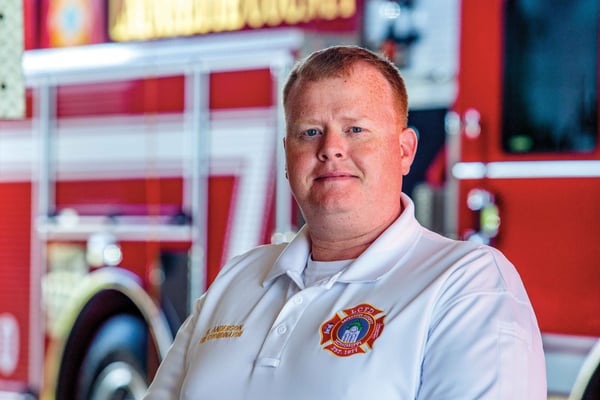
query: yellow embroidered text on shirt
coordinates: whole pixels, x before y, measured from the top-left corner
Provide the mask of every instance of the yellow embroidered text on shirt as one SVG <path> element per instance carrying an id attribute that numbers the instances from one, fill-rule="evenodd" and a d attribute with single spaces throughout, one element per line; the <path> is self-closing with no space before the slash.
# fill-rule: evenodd
<path id="1" fill-rule="evenodd" d="M 243 325 L 218 325 L 212 328 L 208 329 L 203 337 L 201 338 L 200 343 L 203 343 L 209 340 L 228 338 L 239 337 L 243 334 Z"/>

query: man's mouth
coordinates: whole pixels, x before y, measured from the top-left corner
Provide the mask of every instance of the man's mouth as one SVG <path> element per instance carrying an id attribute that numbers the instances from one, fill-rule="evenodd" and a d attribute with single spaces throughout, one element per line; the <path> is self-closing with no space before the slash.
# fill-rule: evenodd
<path id="1" fill-rule="evenodd" d="M 343 179 L 349 178 L 353 178 L 357 177 L 353 175 L 348 173 L 328 173 L 320 175 L 314 179 L 317 181 L 330 180 Z"/>

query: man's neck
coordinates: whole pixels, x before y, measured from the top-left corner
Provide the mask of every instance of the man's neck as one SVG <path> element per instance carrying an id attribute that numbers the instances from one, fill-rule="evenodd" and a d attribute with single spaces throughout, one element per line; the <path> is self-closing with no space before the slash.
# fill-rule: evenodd
<path id="1" fill-rule="evenodd" d="M 337 229 L 313 229 L 309 224 L 309 234 L 311 242 L 311 249 L 313 260 L 318 261 L 330 261 L 350 259 L 355 259 L 366 250 L 393 221 L 367 230 L 365 229 L 362 234 L 351 235 L 354 230 L 340 228 L 340 225 L 336 226 Z"/>

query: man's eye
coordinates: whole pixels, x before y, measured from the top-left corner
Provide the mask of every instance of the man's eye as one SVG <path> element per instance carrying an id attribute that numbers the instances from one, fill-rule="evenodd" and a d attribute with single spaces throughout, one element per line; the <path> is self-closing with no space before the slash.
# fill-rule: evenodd
<path id="1" fill-rule="evenodd" d="M 350 130 L 351 133 L 360 133 L 364 130 L 362 128 L 358 127 L 351 127 Z"/>
<path id="2" fill-rule="evenodd" d="M 316 129 L 309 129 L 305 131 L 305 135 L 310 137 L 317 136 L 319 133 L 320 132 Z"/>

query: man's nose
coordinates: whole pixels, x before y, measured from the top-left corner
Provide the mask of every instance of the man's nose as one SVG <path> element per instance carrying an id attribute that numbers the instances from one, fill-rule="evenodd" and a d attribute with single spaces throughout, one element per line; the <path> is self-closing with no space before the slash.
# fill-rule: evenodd
<path id="1" fill-rule="evenodd" d="M 317 156 L 319 160 L 324 161 L 344 158 L 346 154 L 346 140 L 342 133 L 327 131 L 322 137 Z"/>

